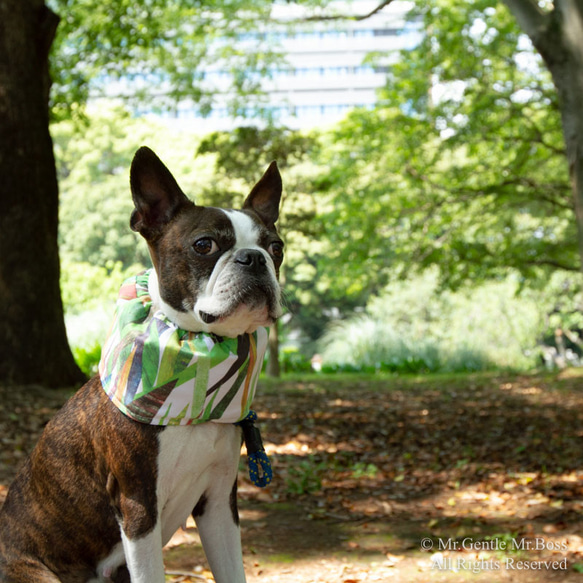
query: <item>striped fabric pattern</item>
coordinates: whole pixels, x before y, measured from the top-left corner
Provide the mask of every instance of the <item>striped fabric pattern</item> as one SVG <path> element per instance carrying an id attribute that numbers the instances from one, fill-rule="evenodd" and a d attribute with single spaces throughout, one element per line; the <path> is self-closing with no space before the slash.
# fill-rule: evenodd
<path id="1" fill-rule="evenodd" d="M 188 425 L 206 422 L 235 423 L 245 418 L 250 410 L 267 345 L 268 329 L 262 328 L 251 334 L 246 334 L 233 338 L 222 338 L 206 333 L 195 333 L 180 329 L 153 305 L 148 289 L 149 271 L 124 281 L 120 291 L 113 323 L 102 353 L 99 370 L 102 385 L 110 400 L 126 415 L 138 422 L 155 425 Z"/>

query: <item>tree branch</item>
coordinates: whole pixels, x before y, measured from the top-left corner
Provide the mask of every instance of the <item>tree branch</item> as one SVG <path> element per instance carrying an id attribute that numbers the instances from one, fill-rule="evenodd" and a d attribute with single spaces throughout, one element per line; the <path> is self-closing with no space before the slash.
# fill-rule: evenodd
<path id="1" fill-rule="evenodd" d="M 580 267 L 560 262 L 556 260 L 550 259 L 541 259 L 539 260 L 529 260 L 525 261 L 525 265 L 544 267 L 546 266 L 555 268 L 570 272 L 580 272 Z"/>
<path id="2" fill-rule="evenodd" d="M 341 20 L 362 21 L 367 19 L 373 16 L 382 10 L 387 6 L 392 3 L 393 0 L 385 0 L 378 5 L 375 9 L 366 14 L 358 16 L 342 14 L 343 15 L 315 16 L 311 16 L 297 20 L 300 22 L 329 21 L 337 20 Z"/>
<path id="3" fill-rule="evenodd" d="M 549 16 L 540 8 L 535 0 L 504 0 L 504 2 L 515 17 L 519 25 L 530 38 L 534 45 L 537 46 L 540 40 L 545 33 L 548 25 Z"/>

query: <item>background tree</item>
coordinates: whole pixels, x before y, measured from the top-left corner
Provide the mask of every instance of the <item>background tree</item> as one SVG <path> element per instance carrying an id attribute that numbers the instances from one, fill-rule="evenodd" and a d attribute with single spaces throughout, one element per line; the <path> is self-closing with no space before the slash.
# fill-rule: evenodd
<path id="1" fill-rule="evenodd" d="M 65 386 L 81 382 L 83 376 L 74 361 L 67 343 L 59 285 L 59 262 L 57 242 L 58 216 L 58 188 L 51 140 L 48 127 L 48 95 L 49 89 L 48 54 L 58 22 L 56 15 L 45 6 L 43 0 L 7 0 L 0 3 L 0 170 L 2 177 L 2 194 L 0 208 L 0 303 L 2 347 L 0 351 L 0 379 L 13 383 L 38 383 L 48 386 Z"/>
<path id="2" fill-rule="evenodd" d="M 330 250 L 322 264 L 332 287 L 338 286 L 364 298 L 379 291 L 390 277 L 407 277 L 412 271 L 438 264 L 443 282 L 454 288 L 468 282 L 477 283 L 492 277 L 502 277 L 511 269 L 518 271 L 525 282 L 546 281 L 554 270 L 578 271 L 581 266 L 562 137 L 558 102 L 550 77 L 505 7 L 496 1 L 458 2 L 439 0 L 418 9 L 414 15 L 423 18 L 428 35 L 392 67 L 387 84 L 375 109 L 355 111 L 337 130 L 328 149 L 331 171 L 320 186 L 330 191 L 330 211 L 324 218 L 330 238 Z M 354 267 L 342 279 L 335 276 L 346 263 Z"/>
<path id="3" fill-rule="evenodd" d="M 580 105 L 580 97 L 583 91 L 583 4 L 577 0 L 559 0 L 543 3 L 532 0 L 504 0 L 520 26 L 528 36 L 550 72 L 558 97 L 558 108 L 560 112 L 572 194 L 572 202 L 577 232 L 579 269 L 583 269 L 583 117 Z M 418 3 L 412 14 L 424 14 L 426 37 L 425 47 L 432 53 L 442 45 L 434 37 L 435 30 L 443 29 L 445 23 L 439 19 L 445 9 L 454 18 L 461 15 L 470 17 L 464 23 L 456 19 L 452 23 L 452 29 L 457 28 L 467 36 L 478 12 L 482 22 L 488 21 L 487 16 L 500 12 L 496 2 L 491 0 L 475 0 L 460 5 L 457 10 L 446 0 L 439 0 L 429 3 Z M 309 19 L 330 20 L 346 18 L 366 19 L 369 15 L 365 14 L 359 17 L 334 14 L 316 16 Z M 451 65 L 453 53 L 449 53 L 442 62 L 444 71 Z M 381 2 L 371 14 L 390 4 L 392 0 Z M 496 30 L 489 28 L 487 36 L 498 37 Z M 494 43 L 503 55 L 507 52 L 500 44 Z M 480 81 L 479 69 L 470 73 L 477 73 L 474 81 Z M 459 78 L 464 79 L 469 77 L 467 71 Z M 466 54 L 458 53 L 455 58 L 466 57 Z M 436 76 L 440 83 L 448 78 Z"/>
<path id="4" fill-rule="evenodd" d="M 558 93 L 562 124 L 572 190 L 579 245 L 580 264 L 583 269 L 583 111 L 581 107 L 581 95 L 583 95 L 583 4 L 577 0 L 556 0 L 545 8 L 533 0 L 504 0 L 542 57 L 552 76 L 553 81 Z"/>

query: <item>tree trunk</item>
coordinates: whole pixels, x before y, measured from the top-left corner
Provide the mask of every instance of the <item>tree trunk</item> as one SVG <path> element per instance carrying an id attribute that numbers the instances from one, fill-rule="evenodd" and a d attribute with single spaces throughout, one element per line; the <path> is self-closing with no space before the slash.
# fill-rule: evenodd
<path id="1" fill-rule="evenodd" d="M 504 0 L 507 5 L 542 57 L 551 74 L 559 96 L 562 124 L 571 181 L 576 222 L 578 233 L 578 243 L 581 269 L 583 272 L 583 108 L 580 103 L 583 93 L 583 2 L 579 0 L 555 0 L 553 9 L 547 12 L 543 11 L 535 0 Z"/>
<path id="2" fill-rule="evenodd" d="M 541 53 L 550 71 L 559 96 L 563 131 L 565 142 L 574 203 L 575 217 L 578 233 L 578 244 L 581 261 L 581 267 L 583 271 L 583 110 L 581 101 L 583 94 L 583 62 L 572 45 L 566 40 L 563 28 L 561 38 L 562 42 L 557 38 L 556 51 Z M 583 46 L 583 37 L 579 40 Z"/>
<path id="3" fill-rule="evenodd" d="M 66 337 L 59 281 L 60 273 L 57 238 L 58 230 L 58 189 L 52 142 L 48 127 L 48 54 L 59 19 L 45 6 L 43 0 L 0 0 L 0 307 L 0 382 L 15 384 L 40 384 L 51 387 L 72 386 L 83 381 L 84 377 L 74 361 Z"/>
<path id="4" fill-rule="evenodd" d="M 281 374 L 279 358 L 279 325 L 277 321 L 270 327 L 269 342 L 269 356 L 266 371 L 267 375 L 271 377 L 279 378 Z"/>
<path id="5" fill-rule="evenodd" d="M 581 260 L 581 268 L 583 272 L 583 110 L 580 104 L 577 108 L 562 112 L 564 133 L 565 133 L 567 155 L 571 180 L 578 234 L 579 253 Z M 583 95 L 583 83 L 579 83 L 577 88 L 571 84 L 571 92 L 576 94 L 579 101 Z M 576 124 L 571 125 L 571 120 L 576 117 Z M 583 72 L 583 66 L 579 72 Z"/>

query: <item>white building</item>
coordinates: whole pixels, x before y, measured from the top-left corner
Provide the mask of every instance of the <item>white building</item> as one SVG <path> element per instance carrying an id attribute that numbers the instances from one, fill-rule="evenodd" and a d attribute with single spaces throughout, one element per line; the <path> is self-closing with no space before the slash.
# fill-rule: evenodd
<path id="1" fill-rule="evenodd" d="M 382 10 L 363 20 L 344 19 L 305 21 L 306 10 L 293 4 L 274 4 L 271 22 L 254 33 L 240 35 L 238 42 L 252 50 L 257 44 L 266 42 L 284 56 L 281 64 L 270 69 L 269 75 L 260 81 L 264 92 L 262 108 L 280 123 L 293 128 L 307 128 L 331 125 L 344 117 L 349 110 L 355 107 L 371 107 L 376 103 L 378 89 L 384 85 L 388 68 L 398 59 L 400 50 L 412 48 L 420 41 L 421 29 L 419 23 L 407 21 L 406 17 L 413 4 L 407 1 L 396 0 Z M 226 66 L 218 63 L 205 69 L 205 86 L 217 92 L 210 115 L 203 118 L 194 103 L 182 100 L 173 112 L 161 115 L 168 124 L 192 128 L 202 132 L 227 129 L 250 122 L 250 118 L 231 118 L 228 106 L 231 75 Z M 357 0 L 353 2 L 335 2 L 324 9 L 322 14 L 365 15 L 373 11 L 379 4 L 376 0 Z M 376 65 L 370 63 L 369 56 L 374 53 L 383 55 Z M 142 114 L 152 114 L 146 110 L 141 110 Z"/>

